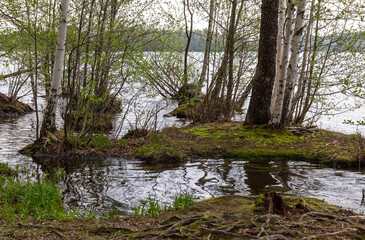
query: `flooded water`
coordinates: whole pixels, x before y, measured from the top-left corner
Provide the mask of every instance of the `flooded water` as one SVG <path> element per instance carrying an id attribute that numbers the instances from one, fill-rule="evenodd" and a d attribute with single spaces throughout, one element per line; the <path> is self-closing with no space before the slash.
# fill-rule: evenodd
<path id="1" fill-rule="evenodd" d="M 0 117 L 0 162 L 7 162 L 14 168 L 26 170 L 23 176 L 41 177 L 44 172 L 50 172 L 63 169 L 65 174 L 59 185 L 63 192 L 65 207 L 69 209 L 77 208 L 81 212 L 105 213 L 111 211 L 116 211 L 129 214 L 132 208 L 138 205 L 140 201 L 145 200 L 150 197 L 158 200 L 161 205 L 170 204 L 177 193 L 188 192 L 201 199 L 224 195 L 239 195 L 256 194 L 272 190 L 307 197 L 315 197 L 357 212 L 365 212 L 365 207 L 361 205 L 362 191 L 365 186 L 365 172 L 359 171 L 336 170 L 328 168 L 321 168 L 314 164 L 287 160 L 275 161 L 255 159 L 250 160 L 234 161 L 227 159 L 206 159 L 192 160 L 180 165 L 147 165 L 139 161 L 131 159 L 119 159 L 115 158 L 80 160 L 76 159 L 68 162 L 47 163 L 43 160 L 30 158 L 20 155 L 17 151 L 34 140 L 34 133 L 35 121 L 34 114 L 30 114 L 18 117 Z"/>

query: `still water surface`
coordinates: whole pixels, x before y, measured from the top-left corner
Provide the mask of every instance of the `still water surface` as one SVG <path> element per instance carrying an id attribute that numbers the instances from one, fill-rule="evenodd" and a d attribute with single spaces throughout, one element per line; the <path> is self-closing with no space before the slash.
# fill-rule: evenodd
<path id="1" fill-rule="evenodd" d="M 160 165 L 147 165 L 137 160 L 113 158 L 82 160 L 75 160 L 64 163 L 60 162 L 56 164 L 41 164 L 39 160 L 26 157 L 16 152 L 34 140 L 35 114 L 29 114 L 18 117 L 0 117 L 0 162 L 8 162 L 13 168 L 27 169 L 26 175 L 34 178 L 41 177 L 44 172 L 51 171 L 60 168 L 64 169 L 65 175 L 59 184 L 63 192 L 65 207 L 71 210 L 75 207 L 84 212 L 104 213 L 113 210 L 128 214 L 134 206 L 138 205 L 140 201 L 145 200 L 149 197 L 157 199 L 162 205 L 171 203 L 175 194 L 182 192 L 188 192 L 201 199 L 224 195 L 239 195 L 256 194 L 271 190 L 308 197 L 315 197 L 346 208 L 361 212 L 365 212 L 365 207 L 361 205 L 362 191 L 365 186 L 365 171 L 358 171 L 336 170 L 328 168 L 322 168 L 317 165 L 304 162 L 291 161 L 290 159 L 278 161 L 262 160 L 255 159 L 238 161 L 234 161 L 227 159 L 207 159 L 191 160 L 184 164 L 164 166 Z"/>

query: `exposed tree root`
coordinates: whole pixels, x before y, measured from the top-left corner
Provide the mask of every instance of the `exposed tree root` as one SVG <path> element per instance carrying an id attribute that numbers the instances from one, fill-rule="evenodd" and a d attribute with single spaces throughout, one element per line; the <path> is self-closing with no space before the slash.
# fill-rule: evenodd
<path id="1" fill-rule="evenodd" d="M 332 237 L 336 236 L 343 237 L 345 233 L 347 234 L 352 232 L 356 233 L 357 231 L 357 229 L 355 228 L 348 228 L 338 231 L 324 234 L 311 236 L 310 237 L 302 238 L 307 240 L 314 239 L 321 239 L 325 237 Z"/>
<path id="2" fill-rule="evenodd" d="M 314 202 L 310 199 L 301 203 L 303 208 L 288 207 L 282 214 L 274 214 L 264 213 L 251 210 L 255 200 L 233 196 L 227 199 L 210 201 L 199 203 L 194 208 L 176 212 L 180 215 L 171 215 L 175 212 L 165 212 L 161 216 L 152 218 L 146 217 L 126 219 L 120 219 L 114 222 L 90 222 L 90 224 L 78 223 L 69 224 L 57 223 L 8 225 L 3 224 L 0 228 L 0 238 L 9 239 L 62 239 L 149 239 L 208 239 L 212 240 L 223 239 L 309 239 L 365 239 L 365 217 L 356 215 L 350 212 L 332 208 L 329 204 L 325 206 L 333 211 L 322 212 L 322 201 Z M 288 197 L 283 199 L 288 206 L 294 206 L 301 200 L 296 197 L 295 201 L 287 201 Z M 316 211 L 304 212 L 305 204 L 312 204 L 310 208 Z"/>

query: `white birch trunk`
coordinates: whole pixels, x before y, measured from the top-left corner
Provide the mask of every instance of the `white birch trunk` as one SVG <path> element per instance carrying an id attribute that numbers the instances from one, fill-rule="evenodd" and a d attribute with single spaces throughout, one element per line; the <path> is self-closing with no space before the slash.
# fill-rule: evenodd
<path id="1" fill-rule="evenodd" d="M 303 54 L 302 60 L 303 58 L 303 60 L 301 64 L 301 72 L 299 77 L 297 86 L 297 90 L 291 102 L 291 107 L 290 114 L 293 115 L 295 110 L 294 108 L 295 108 L 304 90 L 305 81 L 304 79 L 305 77 L 308 58 L 309 52 L 309 45 L 312 26 L 313 25 L 314 15 L 313 17 L 314 12 L 315 0 L 312 0 L 311 3 L 309 18 L 308 24 L 306 28 L 306 36 Z"/>
<path id="2" fill-rule="evenodd" d="M 274 104 L 275 104 L 278 93 L 279 87 L 279 76 L 281 63 L 283 50 L 284 37 L 284 33 L 285 15 L 286 0 L 279 0 L 279 17 L 278 28 L 277 45 L 276 66 L 276 75 L 275 79 L 274 90 L 271 105 L 271 112 L 273 112 Z"/>
<path id="3" fill-rule="evenodd" d="M 304 19 L 306 4 L 306 0 L 298 0 L 297 14 L 295 24 L 294 32 L 291 47 L 292 47 L 291 51 L 291 55 L 288 67 L 288 71 L 287 75 L 286 84 L 285 94 L 282 113 L 282 124 L 286 120 L 290 107 L 292 97 L 295 83 L 297 78 L 298 66 L 298 62 L 300 43 L 301 38 L 303 33 L 303 29 L 305 28 Z"/>
<path id="4" fill-rule="evenodd" d="M 65 49 L 66 38 L 67 28 L 67 19 L 68 11 L 70 0 L 61 0 L 60 9 L 61 13 L 61 17 L 58 30 L 57 45 L 56 44 L 55 58 L 50 93 L 48 97 L 41 128 L 40 136 L 43 137 L 47 135 L 47 132 L 52 132 L 56 130 L 55 118 L 56 118 L 57 105 L 60 93 L 61 82 L 63 74 L 64 61 Z"/>
<path id="5" fill-rule="evenodd" d="M 283 105 L 286 82 L 287 67 L 289 56 L 289 49 L 290 51 L 289 45 L 291 36 L 292 26 L 292 17 L 294 8 L 294 4 L 293 0 L 288 0 L 287 5 L 287 13 L 285 31 L 285 35 L 281 62 L 278 79 L 279 79 L 278 86 L 278 91 L 276 99 L 272 113 L 272 116 L 270 124 L 274 126 L 277 126 L 281 124 L 282 109 Z"/>

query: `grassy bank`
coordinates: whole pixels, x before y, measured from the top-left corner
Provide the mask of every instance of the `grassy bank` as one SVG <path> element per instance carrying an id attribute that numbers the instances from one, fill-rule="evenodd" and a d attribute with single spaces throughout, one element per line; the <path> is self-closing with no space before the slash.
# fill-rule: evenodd
<path id="1" fill-rule="evenodd" d="M 241 123 L 228 122 L 224 123 L 194 124 L 183 128 L 166 128 L 159 132 L 137 131 L 131 132 L 119 140 L 112 140 L 105 136 L 97 135 L 82 139 L 74 140 L 73 148 L 64 149 L 62 142 L 62 136 L 53 135 L 42 141 L 27 147 L 25 153 L 32 156 L 46 154 L 56 157 L 69 156 L 100 156 L 135 157 L 148 162 L 174 162 L 185 161 L 188 157 L 197 158 L 227 158 L 236 159 L 259 158 L 274 158 L 309 161 L 323 164 L 329 166 L 339 168 L 356 167 L 364 161 L 364 139 L 357 135 L 348 135 L 331 131 L 301 128 L 285 129 L 271 129 L 264 126 L 248 126 Z"/>

